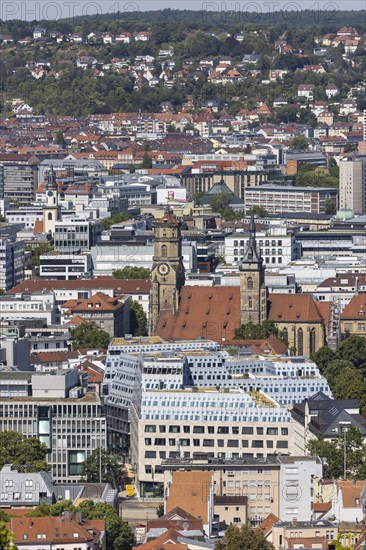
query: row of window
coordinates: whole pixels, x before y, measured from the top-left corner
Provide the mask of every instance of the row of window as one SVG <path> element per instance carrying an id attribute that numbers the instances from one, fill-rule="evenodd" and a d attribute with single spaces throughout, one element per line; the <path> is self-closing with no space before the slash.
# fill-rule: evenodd
<path id="1" fill-rule="evenodd" d="M 175 446 L 184 447 L 190 446 L 199 447 L 225 447 L 225 443 L 228 448 L 239 448 L 240 442 L 239 440 L 221 440 L 207 439 L 202 440 L 196 439 L 191 440 L 189 439 L 181 439 L 177 440 L 172 438 L 167 440 L 163 439 L 156 439 L 155 446 L 166 446 L 167 444 L 172 447 L 177 447 Z M 251 448 L 264 448 L 264 441 L 260 440 L 253 440 L 251 443 Z M 275 448 L 280 449 L 288 449 L 288 441 L 284 441 L 278 440 L 276 444 Z M 145 451 L 145 458 L 157 458 L 157 452 L 148 450 L 149 451 Z M 241 440 L 241 448 L 249 448 L 249 440 Z M 266 441 L 266 448 L 274 448 L 274 442 L 272 441 Z M 145 438 L 145 446 L 152 446 L 152 440 L 148 438 Z"/>
<path id="2" fill-rule="evenodd" d="M 166 425 L 159 425 L 159 432 L 164 433 L 168 432 L 173 433 L 191 433 L 191 426 L 185 426 L 175 425 L 169 426 L 168 431 Z M 241 430 L 241 434 L 252 435 L 254 434 L 254 428 L 250 426 L 243 426 Z M 279 428 L 275 427 L 266 427 L 266 435 L 279 435 Z M 157 425 L 145 425 L 145 433 L 157 433 Z M 229 426 L 218 426 L 216 432 L 218 434 L 229 434 Z M 192 432 L 202 434 L 206 433 L 206 426 L 194 426 Z M 231 426 L 231 433 L 234 435 L 239 435 L 240 431 L 239 426 Z M 207 426 L 207 434 L 215 434 L 215 426 Z M 264 427 L 256 427 L 256 435 L 264 435 Z M 288 435 L 288 427 L 281 427 L 281 435 Z"/>

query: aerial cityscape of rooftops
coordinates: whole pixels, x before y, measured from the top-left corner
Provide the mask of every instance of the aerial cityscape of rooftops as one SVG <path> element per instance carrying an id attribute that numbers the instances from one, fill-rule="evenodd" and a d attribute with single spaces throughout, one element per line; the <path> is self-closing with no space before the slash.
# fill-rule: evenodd
<path id="1" fill-rule="evenodd" d="M 366 11 L 349 4 L 297 8 L 296 1 L 263 15 L 252 7 L 206 3 L 206 8 L 164 9 L 163 2 L 151 11 L 145 6 L 106 13 L 50 16 L 58 3 L 37 4 L 41 14 L 32 21 L 29 3 L 2 7 L 0 38 L 0 549 L 10 550 L 366 550 Z"/>

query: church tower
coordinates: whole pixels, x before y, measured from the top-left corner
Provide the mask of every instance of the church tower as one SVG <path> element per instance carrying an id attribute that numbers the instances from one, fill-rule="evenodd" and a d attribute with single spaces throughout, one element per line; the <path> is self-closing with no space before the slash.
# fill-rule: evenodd
<path id="1" fill-rule="evenodd" d="M 56 180 L 56 176 L 52 164 L 51 166 L 46 185 L 46 204 L 44 208 L 43 215 L 43 229 L 44 233 L 51 233 L 54 237 L 55 227 L 55 223 L 58 221 L 59 217 L 58 192 Z"/>
<path id="2" fill-rule="evenodd" d="M 162 218 L 157 221 L 155 228 L 155 240 L 153 262 L 151 277 L 150 306 L 149 317 L 149 331 L 150 335 L 155 334 L 160 314 L 166 312 L 173 314 L 177 312 L 179 305 L 179 299 L 180 291 L 185 282 L 185 273 L 182 254 L 181 224 L 171 212 L 166 212 Z"/>
<path id="3" fill-rule="evenodd" d="M 241 261 L 240 268 L 241 319 L 241 324 L 252 323 L 258 325 L 267 319 L 267 292 L 265 284 L 265 268 L 263 264 L 263 260 L 257 250 L 255 221 L 252 213 L 250 224 L 250 234 L 247 249 Z"/>

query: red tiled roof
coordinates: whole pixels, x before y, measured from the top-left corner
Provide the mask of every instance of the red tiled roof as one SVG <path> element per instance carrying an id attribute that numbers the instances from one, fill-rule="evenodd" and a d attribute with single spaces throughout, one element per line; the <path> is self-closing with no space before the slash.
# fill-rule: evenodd
<path id="1" fill-rule="evenodd" d="M 201 337 L 212 339 L 219 343 L 232 341 L 236 329 L 241 325 L 240 296 L 240 287 L 183 287 L 181 291 L 179 310 L 175 316 L 168 312 L 162 312 L 159 319 L 156 334 L 165 339 L 179 340 L 184 339 L 194 339 Z M 277 322 L 302 322 L 323 323 L 324 319 L 311 295 L 271 294 L 268 298 L 269 312 L 268 319 Z"/>
<path id="2" fill-rule="evenodd" d="M 271 513 L 259 524 L 258 529 L 266 536 L 272 529 L 273 525 L 275 525 L 279 520 L 279 519 L 275 514 Z"/>
<path id="3" fill-rule="evenodd" d="M 94 521 L 82 522 L 78 522 L 72 516 L 68 517 L 62 516 L 60 517 L 53 517 L 11 518 L 8 526 L 14 537 L 14 543 L 23 545 L 25 539 L 24 535 L 26 535 L 27 544 L 39 544 L 39 538 L 42 538 L 44 544 L 55 544 L 74 543 L 83 544 L 92 542 L 96 536 L 89 532 L 90 528 L 95 531 L 98 539 L 100 532 L 94 525 Z M 98 526 L 104 530 L 104 521 L 98 522 Z"/>
<path id="4" fill-rule="evenodd" d="M 65 310 L 69 310 L 73 313 L 75 312 L 104 311 L 115 311 L 123 307 L 123 304 L 115 298 L 109 296 L 101 292 L 98 292 L 89 298 L 80 300 L 70 300 L 64 303 L 61 307 Z"/>
<path id="5" fill-rule="evenodd" d="M 350 301 L 343 311 L 340 316 L 341 319 L 353 319 L 366 320 L 366 293 L 364 294 L 355 294 Z"/>
<path id="6" fill-rule="evenodd" d="M 46 280 L 39 278 L 25 280 L 15 287 L 7 292 L 8 294 L 29 293 L 36 293 L 41 291 L 64 290 L 80 290 L 87 289 L 91 290 L 106 289 L 113 289 L 116 294 L 145 294 L 149 293 L 151 285 L 149 279 L 116 279 L 112 277 L 95 277 L 97 278 L 85 280 L 79 279 L 66 281 L 62 280 Z"/>

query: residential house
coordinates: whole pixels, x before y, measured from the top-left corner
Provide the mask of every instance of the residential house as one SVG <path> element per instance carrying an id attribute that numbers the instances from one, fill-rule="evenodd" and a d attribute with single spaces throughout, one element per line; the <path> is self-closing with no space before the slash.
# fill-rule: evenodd
<path id="1" fill-rule="evenodd" d="M 307 99 L 308 101 L 312 101 L 314 98 L 314 92 L 315 86 L 312 84 L 300 84 L 298 87 L 298 97 L 303 97 Z"/>
<path id="2" fill-rule="evenodd" d="M 342 337 L 345 338 L 352 335 L 366 337 L 366 293 L 359 293 L 354 295 L 346 307 L 345 307 L 340 316 L 340 328 Z"/>
<path id="3" fill-rule="evenodd" d="M 130 300 L 128 297 L 124 297 L 119 300 L 111 297 L 101 292 L 99 292 L 89 298 L 85 299 L 68 300 L 61 307 L 61 317 L 64 324 L 68 322 L 76 315 L 89 322 L 94 322 L 101 328 L 105 330 L 112 336 L 122 336 L 129 333 L 129 308 Z"/>

